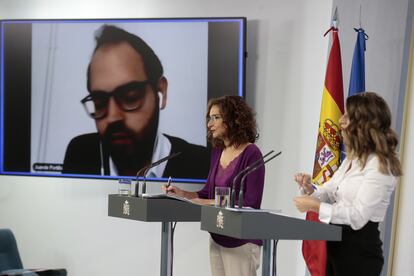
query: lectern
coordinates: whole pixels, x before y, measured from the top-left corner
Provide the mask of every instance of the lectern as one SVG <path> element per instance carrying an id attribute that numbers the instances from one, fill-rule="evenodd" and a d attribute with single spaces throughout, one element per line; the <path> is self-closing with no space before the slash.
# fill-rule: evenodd
<path id="1" fill-rule="evenodd" d="M 275 257 L 271 265 L 271 256 L 272 254 L 271 241 L 286 240 L 321 240 L 340 241 L 342 234 L 342 228 L 338 226 L 330 225 L 291 217 L 269 211 L 250 209 L 222 208 L 211 206 L 201 206 L 201 229 L 210 232 L 241 239 L 261 239 L 265 241 L 263 251 L 262 276 L 267 276 L 271 274 L 276 275 L 276 270 Z M 272 252 L 276 258 L 276 242 Z"/>
<path id="2" fill-rule="evenodd" d="M 122 196 L 114 194 L 108 196 L 108 216 L 148 222 L 162 222 L 161 245 L 161 253 L 160 276 L 168 276 L 172 275 L 172 244 L 173 240 L 172 229 L 172 223 L 180 221 L 185 222 L 196 222 L 200 221 L 201 207 L 202 206 L 169 198 L 144 198 L 140 197 Z"/>

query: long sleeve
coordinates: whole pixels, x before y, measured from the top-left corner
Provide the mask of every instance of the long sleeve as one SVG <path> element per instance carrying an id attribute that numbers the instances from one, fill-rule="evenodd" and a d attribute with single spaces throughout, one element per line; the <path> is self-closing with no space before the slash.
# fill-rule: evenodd
<path id="1" fill-rule="evenodd" d="M 258 168 L 247 176 L 245 180 L 244 204 L 244 206 L 252 207 L 257 209 L 260 208 L 262 197 L 264 185 L 265 168 L 264 165 Z M 260 151 L 256 148 L 248 157 L 246 162 L 247 166 L 262 158 Z"/>
<path id="2" fill-rule="evenodd" d="M 254 144 L 249 144 L 239 156 L 234 159 L 233 163 L 227 166 L 227 171 L 223 171 L 219 164 L 220 161 L 221 151 L 214 150 L 210 171 L 206 186 L 210 187 L 199 192 L 200 197 L 208 193 L 210 199 L 214 198 L 214 187 L 232 187 L 233 182 L 237 174 L 241 172 L 256 161 L 262 159 L 262 155 L 258 147 Z M 244 202 L 243 206 L 259 209 L 262 198 L 264 183 L 264 166 L 261 166 L 246 176 L 244 184 Z M 232 248 L 242 245 L 249 242 L 259 245 L 262 245 L 262 240 L 244 240 L 211 233 L 211 236 L 214 241 L 222 246 Z M 240 189 L 241 179 L 236 178 L 235 188 L 236 200 L 236 205 L 238 202 Z"/>
<path id="3" fill-rule="evenodd" d="M 210 198 L 209 197 L 209 188 L 210 188 L 208 184 L 206 183 L 201 190 L 197 192 L 199 198 L 206 199 Z"/>
<path id="4" fill-rule="evenodd" d="M 317 187 L 311 195 L 312 197 L 316 198 L 322 202 L 326 202 L 331 203 L 335 201 L 334 193 L 336 188 L 335 183 L 335 174 L 331 179 L 323 184 L 323 186 Z"/>
<path id="5" fill-rule="evenodd" d="M 390 197 L 394 189 L 396 180 L 392 175 L 386 175 L 379 172 L 378 165 L 378 159 L 375 157 L 370 157 L 364 169 L 359 166 L 357 161 L 354 161 L 351 169 L 341 177 L 337 178 L 335 183 L 336 191 L 333 195 L 334 202 L 322 202 L 320 206 L 319 217 L 321 221 L 329 223 L 342 224 L 350 225 L 355 230 L 362 228 L 369 220 L 377 222 L 382 221 L 385 215 L 390 199 Z"/>
<path id="6" fill-rule="evenodd" d="M 244 183 L 244 206 L 255 208 L 260 208 L 263 193 L 265 169 L 263 165 L 246 176 Z M 255 144 L 250 144 L 244 151 L 240 157 L 240 160 L 230 175 L 224 181 L 226 187 L 232 187 L 232 183 L 236 175 L 248 166 L 261 159 L 262 155 L 259 149 Z M 209 176 L 208 176 L 206 184 L 201 190 L 197 192 L 200 198 L 214 199 L 214 189 L 216 180 L 221 153 L 221 150 L 215 149 L 212 153 Z M 235 192 L 236 196 L 236 204 L 238 203 L 240 187 L 240 181 L 236 186 Z"/>
<path id="7" fill-rule="evenodd" d="M 214 197 L 213 191 L 214 185 L 214 180 L 216 176 L 217 168 L 218 163 L 221 155 L 221 150 L 215 149 L 211 152 L 210 167 L 209 172 L 206 183 L 203 188 L 199 191 L 197 193 L 199 198 L 208 199 L 213 199 Z"/>
<path id="8" fill-rule="evenodd" d="M 336 194 L 338 180 L 344 175 L 345 171 L 349 166 L 350 165 L 350 161 L 348 159 L 344 159 L 341 165 L 332 177 L 326 182 L 321 186 L 317 187 L 317 188 L 311 196 L 318 199 L 322 202 L 332 203 L 336 201 Z"/>

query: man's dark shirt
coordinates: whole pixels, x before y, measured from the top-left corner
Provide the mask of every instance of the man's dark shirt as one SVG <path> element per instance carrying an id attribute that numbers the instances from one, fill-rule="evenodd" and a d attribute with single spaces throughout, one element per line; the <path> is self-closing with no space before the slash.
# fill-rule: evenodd
<path id="1" fill-rule="evenodd" d="M 105 175 L 109 175 L 109 156 L 104 154 L 101 156 L 100 141 L 98 133 L 91 133 L 78 136 L 71 140 L 67 148 L 64 161 L 62 173 L 73 174 L 100 175 L 102 166 L 101 159 L 105 160 L 103 166 L 104 167 Z M 181 154 L 167 161 L 167 164 L 162 177 L 186 178 L 197 179 L 206 179 L 208 174 L 210 162 L 210 152 L 208 148 L 199 145 L 191 144 L 180 138 L 171 136 L 164 134 L 171 143 L 171 153 L 181 152 Z"/>

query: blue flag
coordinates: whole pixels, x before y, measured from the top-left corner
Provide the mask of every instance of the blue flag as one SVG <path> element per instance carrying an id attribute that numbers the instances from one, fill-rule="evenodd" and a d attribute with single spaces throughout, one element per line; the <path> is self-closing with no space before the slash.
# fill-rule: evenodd
<path id="1" fill-rule="evenodd" d="M 353 56 L 350 81 L 348 96 L 351 96 L 357 93 L 365 91 L 365 55 L 366 45 L 365 41 L 369 38 L 368 37 L 363 29 L 359 28 L 360 29 L 353 29 L 358 33 Z"/>
<path id="2" fill-rule="evenodd" d="M 350 81 L 349 86 L 348 97 L 361 92 L 365 92 L 365 56 L 366 44 L 365 42 L 368 38 L 368 34 L 367 36 L 362 28 L 356 29 L 355 27 L 354 30 L 358 33 L 353 56 L 351 71 Z M 344 144 L 341 144 L 341 160 L 344 160 L 346 156 Z"/>

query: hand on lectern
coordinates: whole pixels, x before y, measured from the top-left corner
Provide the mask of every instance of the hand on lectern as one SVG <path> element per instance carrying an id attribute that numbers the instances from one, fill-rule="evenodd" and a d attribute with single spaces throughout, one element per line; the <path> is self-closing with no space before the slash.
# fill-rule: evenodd
<path id="1" fill-rule="evenodd" d="M 164 185 L 161 187 L 163 192 L 167 194 L 174 195 L 176 196 L 185 198 L 190 200 L 198 197 L 198 194 L 195 192 L 191 192 L 183 190 L 175 186 L 169 185 Z"/>
<path id="2" fill-rule="evenodd" d="M 171 194 L 179 196 L 184 197 L 184 191 L 179 188 L 175 186 L 169 185 L 164 185 L 161 187 L 163 192 L 167 194 Z"/>
<path id="3" fill-rule="evenodd" d="M 213 199 L 208 199 L 198 198 L 199 197 L 191 199 L 192 202 L 196 204 L 205 205 L 213 205 L 215 204 L 215 200 Z"/>

